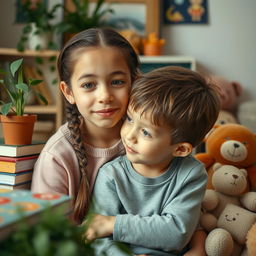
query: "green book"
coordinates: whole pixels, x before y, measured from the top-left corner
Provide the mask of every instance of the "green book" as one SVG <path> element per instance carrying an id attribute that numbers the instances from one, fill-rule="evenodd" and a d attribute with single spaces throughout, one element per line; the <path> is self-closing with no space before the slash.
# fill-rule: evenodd
<path id="1" fill-rule="evenodd" d="M 11 145 L 5 144 L 3 138 L 0 138 L 0 156 L 4 156 L 15 157 L 25 156 L 39 154 L 43 148 L 45 144 L 45 141 L 35 141 L 30 144 L 24 145 Z"/>

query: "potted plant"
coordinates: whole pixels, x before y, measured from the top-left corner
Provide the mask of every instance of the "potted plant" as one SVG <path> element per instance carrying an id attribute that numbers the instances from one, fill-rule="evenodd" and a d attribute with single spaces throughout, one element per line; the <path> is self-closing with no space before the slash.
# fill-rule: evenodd
<path id="1" fill-rule="evenodd" d="M 25 43 L 28 42 L 28 48 L 33 50 L 50 49 L 57 49 L 56 44 L 52 40 L 52 36 L 55 31 L 56 26 L 50 22 L 54 19 L 56 14 L 56 10 L 62 5 L 60 4 L 55 4 L 49 11 L 47 6 L 44 1 L 40 0 L 33 1 L 31 0 L 23 0 L 19 2 L 20 12 L 24 18 L 26 23 L 22 31 L 22 34 L 16 48 L 20 51 L 24 51 L 26 47 L 25 48 Z"/>
<path id="2" fill-rule="evenodd" d="M 70 0 L 71 8 L 66 8 L 63 4 L 62 6 L 64 13 L 64 17 L 63 21 L 57 24 L 57 33 L 64 33 L 64 41 L 66 41 L 70 38 L 75 34 L 83 30 L 93 27 L 101 27 L 107 24 L 104 19 L 104 16 L 108 13 L 113 13 L 113 10 L 110 8 L 102 8 L 105 0 L 97 0 L 95 6 L 92 11 L 90 8 L 90 0 Z"/>
<path id="3" fill-rule="evenodd" d="M 0 84 L 2 84 L 4 89 L 7 94 L 9 100 L 8 102 L 0 101 L 2 105 L 0 111 L 0 121 L 2 121 L 5 144 L 16 145 L 31 144 L 34 125 L 36 119 L 36 115 L 28 115 L 24 114 L 25 106 L 27 102 L 29 93 L 31 92 L 32 88 L 42 82 L 42 80 L 38 80 L 31 78 L 27 78 L 27 81 L 24 81 L 22 67 L 23 59 L 19 59 L 12 62 L 9 67 L 9 70 L 2 72 L 5 78 L 0 80 Z M 35 91 L 36 95 L 40 100 L 46 104 L 48 104 L 47 100 L 38 92 Z"/>

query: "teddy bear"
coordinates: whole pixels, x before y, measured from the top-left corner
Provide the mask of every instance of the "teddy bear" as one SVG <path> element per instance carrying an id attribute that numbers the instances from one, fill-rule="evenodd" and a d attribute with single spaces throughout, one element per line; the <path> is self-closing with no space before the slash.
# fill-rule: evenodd
<path id="1" fill-rule="evenodd" d="M 255 225 L 254 223 L 248 232 L 246 238 L 246 242 L 247 252 L 248 256 L 255 256 L 256 254 L 256 222 Z"/>
<path id="2" fill-rule="evenodd" d="M 238 124 L 229 123 L 220 126 L 213 130 L 205 140 L 205 152 L 195 154 L 195 158 L 199 160 L 204 163 L 208 173 L 208 180 L 207 189 L 213 189 L 212 182 L 212 176 L 213 172 L 212 167 L 215 162 L 218 162 L 222 164 L 233 165 L 239 168 L 243 168 L 247 170 L 249 183 L 250 183 L 250 190 L 256 190 L 256 135 L 243 125 Z"/>
<path id="3" fill-rule="evenodd" d="M 232 165 L 223 165 L 219 163 L 214 163 L 213 168 L 212 183 L 214 190 L 208 188 L 203 199 L 202 204 L 203 213 L 200 219 L 201 226 L 208 232 L 212 230 L 216 226 L 217 220 L 227 204 L 231 203 L 235 205 L 242 206 L 251 211 L 256 211 L 256 192 L 245 192 L 247 187 L 247 171 L 244 169 L 240 169 Z"/>
<path id="4" fill-rule="evenodd" d="M 243 91 L 243 87 L 242 86 L 239 82 L 235 81 L 230 81 L 224 78 L 224 77 L 213 75 L 209 75 L 211 76 L 206 77 L 206 80 L 212 83 L 216 84 L 219 89 L 220 97 L 221 109 L 224 110 L 234 113 L 236 112 L 237 104 L 238 104 L 238 100 L 241 95 Z"/>
<path id="5" fill-rule="evenodd" d="M 244 192 L 247 187 L 247 172 L 244 168 L 243 170 L 231 165 L 222 165 L 219 163 L 215 163 L 213 167 L 214 172 L 212 178 L 212 182 L 215 190 L 206 190 L 206 192 L 202 204 L 203 213 L 200 219 L 200 224 L 209 234 L 207 237 L 205 245 L 208 255 L 222 256 L 230 255 L 234 255 L 233 250 L 234 244 L 237 252 L 241 252 L 242 248 L 245 243 L 245 239 L 247 232 L 256 220 L 256 214 L 252 214 L 252 212 L 256 212 L 256 192 Z M 238 223 L 233 219 L 233 215 L 229 222 L 226 218 L 227 216 L 233 213 L 237 221 L 243 215 L 243 219 Z M 241 215 L 236 217 L 235 212 L 239 213 Z M 233 211 L 230 212 L 230 206 Z M 221 241 L 220 245 L 218 241 Z M 242 226 L 240 226 L 242 221 Z"/>
<path id="6" fill-rule="evenodd" d="M 243 256 L 248 255 L 246 245 L 247 247 L 246 240 L 247 234 L 256 222 L 256 213 L 247 210 L 239 206 L 232 204 L 227 204 L 220 216 L 217 222 L 216 228 L 211 231 L 207 236 L 205 242 L 205 251 L 208 256 Z M 248 254 L 253 256 L 256 254 Z"/>

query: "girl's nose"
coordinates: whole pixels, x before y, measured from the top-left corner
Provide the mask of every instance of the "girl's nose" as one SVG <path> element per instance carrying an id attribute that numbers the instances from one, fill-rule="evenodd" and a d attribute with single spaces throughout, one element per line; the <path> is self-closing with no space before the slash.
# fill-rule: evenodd
<path id="1" fill-rule="evenodd" d="M 101 86 L 100 90 L 99 91 L 99 102 L 102 103 L 108 103 L 112 101 L 113 101 L 113 96 L 111 92 L 110 88 L 109 88 L 106 86 Z"/>

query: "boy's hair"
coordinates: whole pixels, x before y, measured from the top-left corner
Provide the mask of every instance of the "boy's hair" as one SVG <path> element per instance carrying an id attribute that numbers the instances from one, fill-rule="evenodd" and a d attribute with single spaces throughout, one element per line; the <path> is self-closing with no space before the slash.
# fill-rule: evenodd
<path id="1" fill-rule="evenodd" d="M 139 63 L 137 55 L 133 48 L 127 40 L 117 32 L 108 28 L 92 28 L 83 31 L 77 34 L 68 41 L 61 51 L 58 58 L 58 70 L 60 81 L 63 81 L 72 89 L 70 81 L 76 61 L 78 60 L 81 55 L 81 51 L 89 47 L 106 46 L 118 48 L 123 55 L 126 61 L 131 74 L 131 81 L 134 81 L 138 74 L 138 67 Z M 80 127 L 81 123 L 81 116 L 75 104 L 70 104 L 65 98 L 66 108 L 66 115 L 68 123 L 68 127 L 71 133 L 72 138 L 71 142 L 75 150 L 79 165 L 81 175 L 81 179 L 79 189 L 75 199 L 74 212 L 74 217 L 77 222 L 81 222 L 88 210 L 90 198 L 89 187 L 89 182 L 87 176 L 87 160 Z"/>
<path id="2" fill-rule="evenodd" d="M 212 127 L 217 119 L 220 108 L 220 103 L 216 85 L 208 83 L 199 73 L 181 67 L 169 66 L 153 70 L 154 71 L 141 75 L 135 82 L 131 91 L 130 106 L 135 111 L 142 110 L 142 114 L 147 112 L 151 114 L 152 123 L 157 125 L 166 124 L 171 127 L 171 139 L 172 144 L 183 142 L 188 142 L 194 147 L 200 143 Z"/>

